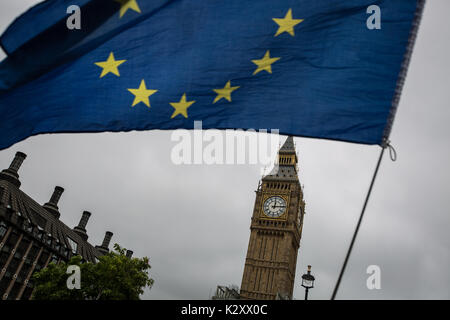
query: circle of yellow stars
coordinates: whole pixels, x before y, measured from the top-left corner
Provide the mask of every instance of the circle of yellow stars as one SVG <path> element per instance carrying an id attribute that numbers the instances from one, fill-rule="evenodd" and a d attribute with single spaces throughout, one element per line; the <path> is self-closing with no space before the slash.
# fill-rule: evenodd
<path id="1" fill-rule="evenodd" d="M 292 16 L 292 9 L 290 8 L 283 18 L 275 18 L 271 19 L 279 26 L 274 36 L 277 37 L 284 33 L 288 33 L 291 37 L 295 36 L 294 27 L 301 23 L 305 19 L 294 19 Z M 138 88 L 130 88 L 126 89 L 135 96 L 131 106 L 132 107 L 142 103 L 149 108 L 151 107 L 149 97 L 159 91 L 155 89 L 148 89 L 145 80 L 142 79 Z M 128 60 L 116 60 L 113 52 L 111 52 L 105 61 L 95 62 L 94 64 L 102 69 L 99 78 L 103 78 L 110 73 L 120 78 L 119 67 Z M 263 71 L 272 74 L 272 65 L 281 59 L 280 57 L 270 57 L 270 50 L 267 50 L 262 58 L 250 61 L 257 66 L 252 75 L 255 75 Z M 188 101 L 185 92 L 178 102 L 168 102 L 174 109 L 170 119 L 172 119 L 179 115 L 188 118 L 188 108 L 193 105 L 196 101 Z M 214 104 L 223 99 L 229 102 L 232 102 L 231 94 L 241 86 L 231 86 L 231 80 L 226 82 L 223 88 L 216 88 L 211 90 L 217 94 L 212 103 Z M 140 15 L 141 11 L 137 0 L 113 0 L 120 4 L 119 16 L 120 20 L 129 10 L 135 11 Z"/>

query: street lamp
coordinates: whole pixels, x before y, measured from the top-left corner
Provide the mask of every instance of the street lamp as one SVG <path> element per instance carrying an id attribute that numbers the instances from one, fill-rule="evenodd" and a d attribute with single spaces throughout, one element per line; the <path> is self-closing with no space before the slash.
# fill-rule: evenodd
<path id="1" fill-rule="evenodd" d="M 313 275 L 311 275 L 311 267 L 312 266 L 308 265 L 308 269 L 307 274 L 303 274 L 302 277 L 302 282 L 301 286 L 305 288 L 305 300 L 308 300 L 308 290 L 314 287 L 314 283 L 315 279 Z"/>

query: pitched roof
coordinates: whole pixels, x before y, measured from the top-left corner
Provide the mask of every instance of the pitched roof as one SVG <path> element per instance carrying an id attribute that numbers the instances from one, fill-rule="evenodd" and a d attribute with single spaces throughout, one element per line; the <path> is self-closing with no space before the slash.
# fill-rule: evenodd
<path id="1" fill-rule="evenodd" d="M 293 181 L 298 181 L 298 175 L 296 170 L 294 166 L 290 165 L 275 165 L 274 167 L 269 174 L 263 177 L 263 180 L 275 180 L 280 181 L 278 180 Z"/>
<path id="2" fill-rule="evenodd" d="M 29 221 L 35 226 L 49 234 L 67 247 L 71 248 L 68 237 L 77 243 L 77 247 L 76 252 L 83 257 L 86 261 L 95 262 L 95 258 L 102 255 L 96 248 L 86 241 L 81 238 L 78 234 L 65 224 L 54 216 L 42 206 L 22 191 L 14 184 L 4 179 L 0 175 L 0 205 L 19 213 L 24 219 Z"/>

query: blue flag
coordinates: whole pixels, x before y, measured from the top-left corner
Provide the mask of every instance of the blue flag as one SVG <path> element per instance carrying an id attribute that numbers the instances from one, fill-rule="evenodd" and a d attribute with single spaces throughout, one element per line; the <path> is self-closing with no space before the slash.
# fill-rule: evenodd
<path id="1" fill-rule="evenodd" d="M 231 0 L 49 0 L 36 5 L 14 21 L 0 38 L 0 43 L 8 56 L 0 65 L 0 150 L 30 136 L 43 133 L 120 131 L 181 128 L 192 129 L 195 121 L 201 120 L 203 128 L 279 129 L 281 134 L 329 139 L 368 144 L 383 144 L 389 135 L 424 4 L 424 0 L 320 0 L 263 0 L 253 1 Z"/>

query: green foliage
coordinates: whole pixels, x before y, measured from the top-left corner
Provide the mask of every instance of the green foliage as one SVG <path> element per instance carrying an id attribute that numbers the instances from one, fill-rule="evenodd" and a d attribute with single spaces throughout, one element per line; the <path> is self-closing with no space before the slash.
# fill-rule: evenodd
<path id="1" fill-rule="evenodd" d="M 98 263 L 81 262 L 81 256 L 75 256 L 71 258 L 69 262 L 56 264 L 52 263 L 43 269 L 33 275 L 33 279 L 35 287 L 33 294 L 32 299 L 37 300 L 139 300 L 139 296 L 143 293 L 145 287 L 152 287 L 154 280 L 150 278 L 148 272 L 151 267 L 147 257 L 141 258 L 131 258 L 126 257 L 126 250 L 115 244 L 114 251 L 100 257 Z M 69 290 L 66 283 L 70 274 L 65 274 L 69 265 L 76 265 L 80 267 L 81 273 L 81 288 Z"/>

